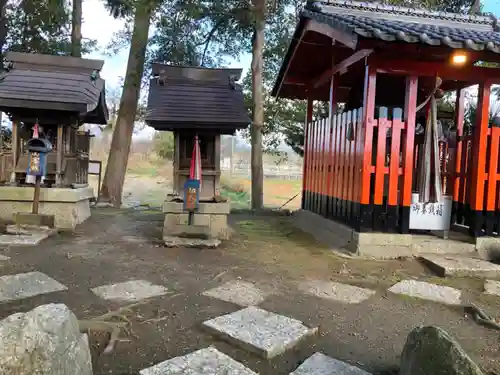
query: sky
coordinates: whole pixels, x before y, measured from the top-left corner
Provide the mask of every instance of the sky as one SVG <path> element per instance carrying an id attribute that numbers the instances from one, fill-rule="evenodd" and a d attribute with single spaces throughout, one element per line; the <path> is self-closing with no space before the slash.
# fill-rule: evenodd
<path id="1" fill-rule="evenodd" d="M 107 55 L 102 52 L 106 46 L 113 38 L 114 33 L 119 31 L 124 27 L 124 22 L 113 18 L 105 8 L 102 0 L 85 0 L 83 3 L 83 20 L 82 31 L 83 37 L 98 40 L 98 51 L 84 57 L 106 60 L 101 75 L 106 81 L 106 86 L 112 89 L 120 86 L 121 78 L 124 77 L 128 56 L 128 49 L 121 50 L 117 55 L 111 56 Z M 246 53 L 238 60 L 231 61 L 229 67 L 243 69 L 243 78 L 250 67 L 251 55 Z M 500 18 L 500 0 L 483 0 L 483 11 L 492 13 Z M 152 136 L 153 132 L 152 128 L 146 128 L 135 136 L 142 138 L 147 138 Z"/>
<path id="2" fill-rule="evenodd" d="M 114 34 L 122 29 L 124 25 L 123 21 L 114 19 L 105 8 L 102 0 L 85 0 L 83 3 L 83 15 L 82 34 L 84 38 L 95 39 L 99 41 L 99 49 L 103 50 L 108 43 L 112 40 Z M 95 52 L 84 57 L 106 60 L 101 75 L 106 80 L 106 86 L 112 88 L 120 85 L 120 77 L 124 77 L 125 73 L 128 56 L 128 48 L 113 56 L 107 56 L 100 52 Z M 243 78 L 250 66 L 250 60 L 251 58 L 249 54 L 245 54 L 240 60 L 233 60 L 228 67 L 243 69 Z"/>
<path id="3" fill-rule="evenodd" d="M 98 41 L 98 47 L 97 51 L 83 57 L 105 60 L 105 63 L 101 72 L 101 76 L 106 80 L 106 88 L 113 89 L 119 87 L 122 80 L 125 74 L 128 57 L 129 49 L 121 50 L 118 54 L 111 56 L 104 53 L 106 45 L 112 40 L 115 33 L 123 29 L 125 22 L 113 18 L 105 8 L 102 0 L 85 0 L 83 3 L 83 12 L 82 35 L 85 38 L 94 39 Z M 229 67 L 243 69 L 242 77 L 244 77 L 250 67 L 251 59 L 251 54 L 245 53 L 240 60 L 231 60 Z M 152 128 L 147 127 L 135 134 L 135 138 L 150 138 L 155 133 Z"/>

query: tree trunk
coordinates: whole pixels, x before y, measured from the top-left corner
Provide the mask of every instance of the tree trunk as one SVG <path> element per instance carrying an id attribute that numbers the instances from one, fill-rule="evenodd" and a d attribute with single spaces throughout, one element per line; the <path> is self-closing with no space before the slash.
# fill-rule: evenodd
<path id="1" fill-rule="evenodd" d="M 252 44 L 252 64 L 251 62 L 252 75 L 253 121 L 251 127 L 251 173 L 252 179 L 251 186 L 252 209 L 259 209 L 263 208 L 263 160 L 262 131 L 264 120 L 263 85 L 263 55 L 264 41 L 266 0 L 253 0 L 255 16 L 255 26 Z"/>
<path id="2" fill-rule="evenodd" d="M 148 33 L 152 12 L 152 8 L 148 1 L 143 6 L 139 4 L 136 8 L 132 38 L 125 78 L 117 119 L 113 133 L 109 155 L 101 192 L 102 199 L 109 201 L 115 207 L 121 207 L 122 193 L 127 167 L 139 97 L 142 77 L 144 70 L 145 54 L 148 41 Z"/>
<path id="3" fill-rule="evenodd" d="M 0 0 L 0 63 L 4 64 L 3 63 L 3 54 L 2 54 L 6 40 L 7 34 L 7 25 L 6 12 L 7 0 Z M 0 70 L 3 70 L 3 66 L 2 66 Z"/>
<path id="4" fill-rule="evenodd" d="M 481 8 L 481 4 L 480 0 L 474 0 L 473 4 L 472 5 L 469 13 L 473 15 L 481 13 L 480 12 Z"/>
<path id="5" fill-rule="evenodd" d="M 82 21 L 82 0 L 73 0 L 72 5 L 72 22 L 71 45 L 71 56 L 76 57 L 81 57 L 81 53 L 82 35 L 81 31 Z"/>

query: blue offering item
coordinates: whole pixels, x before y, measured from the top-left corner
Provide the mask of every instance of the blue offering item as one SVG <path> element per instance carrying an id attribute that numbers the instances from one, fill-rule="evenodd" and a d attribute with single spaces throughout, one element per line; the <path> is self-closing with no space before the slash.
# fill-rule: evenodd
<path id="1" fill-rule="evenodd" d="M 47 163 L 47 155 L 52 149 L 52 144 L 48 140 L 39 138 L 32 138 L 27 142 L 27 146 L 29 157 L 27 172 L 28 175 L 39 176 L 45 176 Z"/>
<path id="2" fill-rule="evenodd" d="M 200 180 L 194 180 L 190 179 L 185 182 L 184 187 L 184 210 L 189 211 L 194 211 L 198 209 L 199 201 Z"/>

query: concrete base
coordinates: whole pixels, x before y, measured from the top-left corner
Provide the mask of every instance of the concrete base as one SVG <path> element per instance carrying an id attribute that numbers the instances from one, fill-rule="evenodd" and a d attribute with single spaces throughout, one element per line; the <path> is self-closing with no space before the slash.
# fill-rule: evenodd
<path id="1" fill-rule="evenodd" d="M 392 259 L 400 257 L 410 257 L 425 254 L 469 254 L 475 250 L 475 244 L 453 239 L 444 239 L 433 236 L 374 232 L 360 233 L 347 226 L 332 220 L 326 219 L 321 216 L 306 210 L 300 210 L 293 213 L 296 219 L 292 222 L 300 229 L 313 235 L 318 241 L 337 249 L 348 250 L 352 255 L 380 259 Z"/>
<path id="2" fill-rule="evenodd" d="M 55 219 L 54 224 L 56 228 L 65 229 L 74 229 L 78 224 L 82 223 L 91 216 L 89 200 L 94 197 L 93 189 L 89 187 L 72 189 L 70 188 L 41 188 L 39 212 L 45 215 L 53 215 Z M 0 219 L 8 221 L 16 220 L 13 215 L 17 213 L 30 213 L 32 210 L 32 204 L 34 189 L 30 187 L 1 186 L 0 189 Z"/>
<path id="3" fill-rule="evenodd" d="M 230 202 L 200 202 L 198 211 L 193 216 L 192 226 L 196 228 L 198 233 L 200 228 L 204 227 L 203 233 L 203 237 L 208 238 L 223 240 L 229 239 L 230 232 L 228 226 L 227 217 L 230 212 Z M 189 214 L 183 210 L 183 203 L 178 201 L 178 196 L 176 200 L 168 200 L 176 198 L 169 198 L 164 202 L 163 209 L 165 215 L 163 237 L 176 237 L 181 235 L 181 232 L 186 232 L 188 225 L 188 220 Z"/>

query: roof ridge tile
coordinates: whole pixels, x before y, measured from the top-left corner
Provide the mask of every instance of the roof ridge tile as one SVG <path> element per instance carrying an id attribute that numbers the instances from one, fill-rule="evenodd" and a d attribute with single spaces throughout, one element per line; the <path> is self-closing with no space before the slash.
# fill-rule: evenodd
<path id="1" fill-rule="evenodd" d="M 467 15 L 456 13 L 430 10 L 422 7 L 406 7 L 380 3 L 381 2 L 373 2 L 346 0 L 319 0 L 308 3 L 308 7 L 322 11 L 324 6 L 329 6 L 343 8 L 348 8 L 358 10 L 371 11 L 379 13 L 386 13 L 410 15 L 430 19 L 437 19 L 448 20 L 471 23 L 494 25 L 495 21 L 491 16 L 473 15 Z"/>

